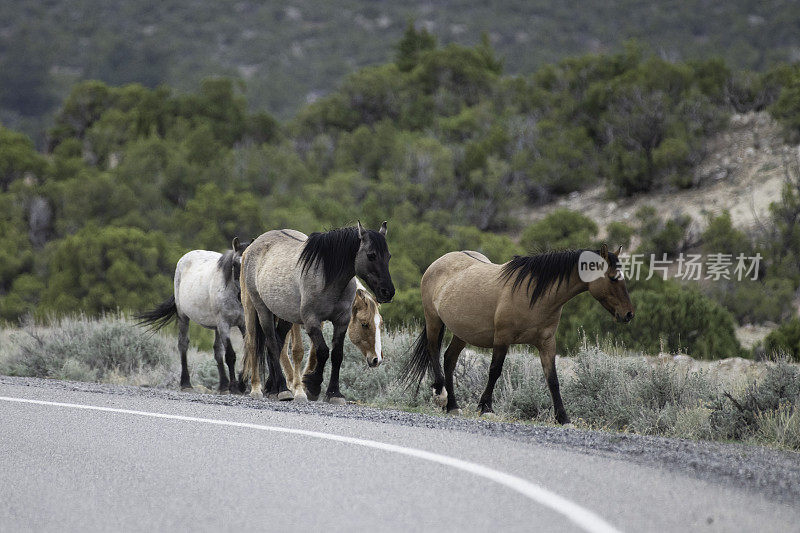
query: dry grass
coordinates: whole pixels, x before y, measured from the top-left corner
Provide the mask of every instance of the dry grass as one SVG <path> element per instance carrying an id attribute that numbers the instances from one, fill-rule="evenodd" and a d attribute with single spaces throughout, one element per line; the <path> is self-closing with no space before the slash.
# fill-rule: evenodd
<path id="1" fill-rule="evenodd" d="M 565 405 L 577 427 L 696 439 L 733 440 L 800 451 L 800 365 L 779 361 L 760 363 L 735 358 L 703 363 L 682 355 L 647 356 L 627 353 L 617 347 L 586 344 L 576 357 L 557 359 Z M 109 316 L 96 320 L 80 317 L 60 319 L 49 325 L 29 325 L 21 329 L 0 330 L 0 374 L 43 377 L 177 389 L 180 368 L 174 335 L 146 333 L 124 316 Z M 348 341 L 341 376 L 342 391 L 351 400 L 361 404 L 441 414 L 433 404 L 427 383 L 423 383 L 418 393 L 402 384 L 400 372 L 417 332 L 406 327 L 384 335 L 384 364 L 374 370 L 367 367 L 361 354 Z M 510 352 L 495 392 L 494 408 L 501 420 L 553 424 L 552 404 L 537 355 L 521 347 Z M 477 416 L 474 410 L 488 374 L 489 357 L 480 350 L 465 349 L 456 368 L 456 393 L 466 416 Z M 191 377 L 197 390 L 212 392 L 218 384 L 217 367 L 210 352 L 189 349 Z M 241 340 L 237 335 L 233 343 L 240 354 Z"/>

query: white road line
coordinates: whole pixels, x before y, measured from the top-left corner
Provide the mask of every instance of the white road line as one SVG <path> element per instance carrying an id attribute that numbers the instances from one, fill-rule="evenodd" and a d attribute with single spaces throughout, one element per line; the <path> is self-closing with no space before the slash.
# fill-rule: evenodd
<path id="1" fill-rule="evenodd" d="M 522 478 L 471 462 L 419 449 L 376 441 L 306 430 L 178 415 L 78 404 L 56 402 L 0 396 L 3 401 L 98 411 L 174 420 L 243 428 L 304 436 L 320 439 L 357 445 L 421 459 L 457 469 L 489 480 L 509 488 L 546 507 L 562 515 L 585 531 L 592 533 L 620 533 L 617 529 L 593 512 L 561 496 Z"/>

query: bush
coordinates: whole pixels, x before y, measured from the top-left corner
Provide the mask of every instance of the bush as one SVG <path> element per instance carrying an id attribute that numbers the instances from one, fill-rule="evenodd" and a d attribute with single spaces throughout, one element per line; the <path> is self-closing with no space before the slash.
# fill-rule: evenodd
<path id="1" fill-rule="evenodd" d="M 783 323 L 776 329 L 768 334 L 764 340 L 763 345 L 767 355 L 777 355 L 781 354 L 786 355 L 792 358 L 796 361 L 800 361 L 800 318 L 795 317 Z"/>
<path id="2" fill-rule="evenodd" d="M 674 256 L 685 248 L 687 231 L 691 223 L 691 218 L 686 215 L 680 215 L 662 222 L 653 206 L 643 206 L 637 210 L 635 217 L 638 223 L 641 242 L 638 250 L 646 254 L 654 254 L 660 259 L 665 252 L 668 256 Z"/>
<path id="3" fill-rule="evenodd" d="M 571 211 L 567 209 L 558 209 L 541 220 L 530 225 L 524 230 L 520 239 L 520 243 L 524 249 L 531 252 L 538 251 L 577 248 L 587 248 L 591 247 L 597 234 L 598 228 L 595 222 L 581 213 Z"/>
<path id="4" fill-rule="evenodd" d="M 612 249 L 616 249 L 617 246 L 621 246 L 626 250 L 630 245 L 631 239 L 635 232 L 634 228 L 624 223 L 617 221 L 611 221 L 607 227 L 607 241 Z"/>
<path id="5" fill-rule="evenodd" d="M 30 325 L 15 334 L 16 351 L 6 360 L 0 360 L 0 373 L 16 376 L 26 376 L 85 381 L 105 381 L 113 373 L 129 375 L 145 370 L 165 369 L 170 359 L 171 350 L 162 337 L 147 335 L 122 316 L 106 316 L 99 320 L 93 320 L 82 316 L 75 318 L 60 318 L 48 327 Z"/>
<path id="6" fill-rule="evenodd" d="M 566 406 L 576 426 L 676 437 L 742 441 L 800 450 L 800 367 L 783 361 L 765 364 L 766 368 L 747 388 L 729 390 L 740 381 L 740 376 L 726 378 L 676 362 L 665 362 L 639 357 L 610 357 L 594 344 L 582 347 L 575 358 L 559 358 L 557 365 Z M 146 334 L 122 316 L 108 316 L 96 321 L 84 317 L 61 319 L 48 326 L 27 326 L 24 330 L 0 331 L 0 374 L 77 380 L 178 387 L 177 357 L 173 357 L 174 339 Z M 347 341 L 340 377 L 343 394 L 357 403 L 425 412 L 434 415 L 442 412 L 431 403 L 427 380 L 417 392 L 415 387 L 406 387 L 400 378 L 412 345 L 422 327 L 390 329 L 384 333 L 384 362 L 379 368 L 368 368 L 359 350 Z M 511 349 L 495 391 L 494 408 L 500 416 L 553 423 L 552 401 L 535 351 Z M 472 413 L 487 380 L 490 355 L 484 351 L 467 348 L 461 355 L 455 370 L 455 392 L 466 413 Z M 192 381 L 199 390 L 217 388 L 218 376 L 212 354 L 189 351 Z M 327 323 L 323 332 L 329 340 L 333 328 Z M 329 379 L 330 364 L 324 378 Z"/>
<path id="7" fill-rule="evenodd" d="M 718 304 L 695 289 L 684 287 L 673 282 L 647 283 L 641 288 L 631 282 L 630 292 L 636 315 L 635 319 L 628 324 L 617 324 L 607 311 L 589 295 L 581 295 L 565 306 L 558 332 L 559 348 L 571 353 L 579 348 L 585 336 L 592 341 L 610 342 L 623 345 L 627 349 L 640 350 L 646 353 L 674 352 L 684 352 L 697 358 L 710 359 L 745 355 L 735 336 L 735 323 L 731 314 Z"/>
<path id="8" fill-rule="evenodd" d="M 799 426 L 796 419 L 800 401 L 800 369 L 783 361 L 779 361 L 768 369 L 761 379 L 749 385 L 743 392 L 734 395 L 725 390 L 710 403 L 712 411 L 710 419 L 716 438 L 743 440 L 753 438 L 760 441 L 797 448 L 797 444 L 800 440 Z"/>

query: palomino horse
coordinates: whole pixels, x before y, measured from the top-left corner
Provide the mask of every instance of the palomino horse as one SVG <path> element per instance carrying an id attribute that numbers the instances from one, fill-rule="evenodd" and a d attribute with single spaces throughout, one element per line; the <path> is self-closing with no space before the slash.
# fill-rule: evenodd
<path id="1" fill-rule="evenodd" d="M 390 256 L 385 238 L 387 225 L 385 221 L 379 231 L 366 230 L 360 225 L 307 235 L 294 230 L 274 230 L 263 234 L 250 245 L 242 257 L 241 293 L 246 325 L 244 368 L 243 378 L 251 380 L 251 397 L 262 397 L 261 375 L 265 360 L 269 371 L 268 391 L 282 400 L 292 399 L 292 393 L 288 390 L 279 360 L 282 343 L 293 324 L 303 324 L 316 350 L 317 362 L 315 370 L 303 378 L 309 398 L 314 400 L 319 397 L 325 364 L 330 354 L 332 362 L 332 371 L 325 398 L 332 403 L 346 403 L 339 389 L 339 373 L 343 355 L 343 341 L 349 323 L 356 291 L 355 274 L 362 278 L 381 303 L 391 301 L 395 291 L 388 268 Z M 332 351 L 325 342 L 321 328 L 324 321 L 331 321 L 334 326 Z M 279 318 L 276 329 L 275 317 Z"/>
<path id="2" fill-rule="evenodd" d="M 421 292 L 425 318 L 425 328 L 416 343 L 405 373 L 407 378 L 421 381 L 427 370 L 433 371 L 434 400 L 449 412 L 460 412 L 453 390 L 453 374 L 459 354 L 467 343 L 480 347 L 493 349 L 488 382 L 478 406 L 481 413 L 492 413 L 493 388 L 501 373 L 509 344 L 531 344 L 538 349 L 545 378 L 552 396 L 556 420 L 562 424 L 570 423 L 561 398 L 555 364 L 556 347 L 555 336 L 564 304 L 586 290 L 620 321 L 629 322 L 633 317 L 633 309 L 618 262 L 617 254 L 609 253 L 605 243 L 599 251 L 559 251 L 524 257 L 518 256 L 503 265 L 493 264 L 482 254 L 472 251 L 451 252 L 436 260 L 424 273 L 421 283 Z M 601 268 L 587 281 L 578 267 L 583 253 L 602 257 Z M 444 374 L 440 362 L 440 352 L 445 328 L 449 328 L 454 336 L 444 355 Z"/>
<path id="3" fill-rule="evenodd" d="M 219 390 L 240 393 L 238 382 L 234 376 L 236 356 L 230 341 L 230 329 L 237 326 L 244 337 L 244 318 L 239 297 L 240 286 L 239 282 L 242 254 L 248 245 L 234 238 L 231 249 L 222 254 L 213 251 L 195 250 L 184 255 L 177 263 L 174 280 L 174 294 L 154 309 L 136 316 L 143 324 L 149 324 L 156 330 L 161 328 L 177 317 L 179 332 L 178 344 L 182 367 L 180 384 L 182 389 L 192 389 L 187 362 L 189 320 L 215 331 L 214 352 L 219 374 Z M 228 367 L 230 378 L 226 375 L 223 359 L 223 354 Z"/>
<path id="4" fill-rule="evenodd" d="M 382 361 L 381 329 L 383 321 L 379 311 L 379 305 L 358 279 L 356 279 L 357 289 L 353 304 L 348 330 L 348 336 L 353 344 L 361 350 L 369 367 L 377 367 Z M 286 377 L 289 389 L 293 392 L 295 401 L 308 400 L 302 380 L 303 376 L 313 371 L 316 366 L 316 352 L 312 345 L 305 368 L 301 372 L 304 349 L 300 325 L 292 324 L 291 335 L 286 338 L 280 356 L 282 368 Z M 291 360 L 288 353 L 290 343 L 292 354 Z"/>

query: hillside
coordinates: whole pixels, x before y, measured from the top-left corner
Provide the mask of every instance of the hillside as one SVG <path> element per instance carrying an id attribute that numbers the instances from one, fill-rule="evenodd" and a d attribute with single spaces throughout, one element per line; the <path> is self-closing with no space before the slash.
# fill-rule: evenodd
<path id="1" fill-rule="evenodd" d="M 780 200 L 787 173 L 791 175 L 800 163 L 800 146 L 785 143 L 782 129 L 767 112 L 734 114 L 725 129 L 705 141 L 706 156 L 690 171 L 700 186 L 685 190 L 669 190 L 653 191 L 627 198 L 610 198 L 605 186 L 596 186 L 583 191 L 571 193 L 545 205 L 524 209 L 519 217 L 528 223 L 543 219 L 558 209 L 565 208 L 583 213 L 599 225 L 599 237 L 606 238 L 608 224 L 617 221 L 631 221 L 638 210 L 645 206 L 654 207 L 663 221 L 684 215 L 691 217 L 692 223 L 688 230 L 696 238 L 708 225 L 708 219 L 729 211 L 733 226 L 745 231 L 753 231 L 768 223 L 770 204 Z M 640 243 L 635 240 L 630 246 L 635 247 Z"/>
<path id="2" fill-rule="evenodd" d="M 452 250 L 476 249 L 498 263 L 530 251 L 597 248 L 603 239 L 652 257 L 677 257 L 681 253 L 761 255 L 757 279 L 679 280 L 649 276 L 626 283 L 640 319 L 622 327 L 589 296 L 577 298 L 565 310 L 557 340 L 566 353 L 580 348 L 586 336 L 650 353 L 680 350 L 700 359 L 748 354 L 734 335 L 737 325 L 783 323 L 761 351 L 781 348 L 800 358 L 800 328 L 793 303 L 800 285 L 800 175 L 790 165 L 792 183 L 776 194 L 792 149 L 782 144 L 800 131 L 800 68 L 787 64 L 763 73 L 733 71 L 719 60 L 672 62 L 633 45 L 616 54 L 586 55 L 543 67 L 533 76 L 508 76 L 488 40 L 471 47 L 436 44 L 426 30 L 405 30 L 396 60 L 349 74 L 337 90 L 303 107 L 289 122 L 252 110 L 234 79 L 210 78 L 189 94 L 162 86 L 152 90 L 137 84 L 114 86 L 95 81 L 76 84 L 60 107 L 43 152 L 22 134 L 0 126 L 0 319 L 12 322 L 81 312 L 94 317 L 117 309 L 139 311 L 162 301 L 171 289 L 175 261 L 189 249 L 225 250 L 235 235 L 246 239 L 273 228 L 293 228 L 309 233 L 360 221 L 372 228 L 388 219 L 395 298 L 382 312 L 387 324 L 400 325 L 421 319 L 419 284 L 424 272 L 435 259 Z M 749 199 L 763 223 L 753 228 Z"/>
<path id="3" fill-rule="evenodd" d="M 150 87 L 165 83 L 184 91 L 194 91 L 202 78 L 212 75 L 238 76 L 246 85 L 245 93 L 252 109 L 266 110 L 285 120 L 303 104 L 332 91 L 345 74 L 364 66 L 382 63 L 394 57 L 394 46 L 410 19 L 431 32 L 442 43 L 475 44 L 483 31 L 504 61 L 506 73 L 528 73 L 567 56 L 617 51 L 624 40 L 637 39 L 654 52 L 673 61 L 720 56 L 733 67 L 763 69 L 779 61 L 796 61 L 800 52 L 800 4 L 780 1 L 756 2 L 741 0 L 713 4 L 700 0 L 641 3 L 630 0 L 567 2 L 522 1 L 486 3 L 473 0 L 398 3 L 352 0 L 331 4 L 317 0 L 260 3 L 242 0 L 180 2 L 172 0 L 157 3 L 130 1 L 121 5 L 94 0 L 66 0 L 58 2 L 32 1 L 23 7 L 10 1 L 0 4 L 0 122 L 37 135 L 71 86 L 81 79 L 99 79 L 114 85 L 136 81 Z"/>

